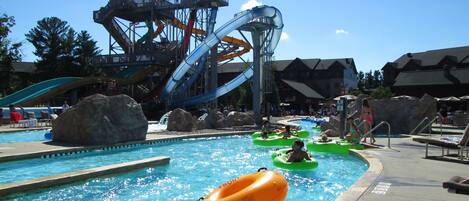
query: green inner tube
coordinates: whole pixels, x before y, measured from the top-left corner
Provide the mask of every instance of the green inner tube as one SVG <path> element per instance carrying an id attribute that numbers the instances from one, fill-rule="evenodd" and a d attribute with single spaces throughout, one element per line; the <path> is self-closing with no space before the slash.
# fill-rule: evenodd
<path id="1" fill-rule="evenodd" d="M 318 164 L 318 162 L 313 158 L 310 159 L 312 160 L 304 160 L 301 162 L 287 162 L 288 158 L 288 154 L 285 153 L 290 149 L 288 148 L 284 149 L 281 149 L 277 151 L 274 152 L 272 156 L 274 166 L 284 169 L 291 170 L 313 170 L 317 168 Z"/>
<path id="2" fill-rule="evenodd" d="M 254 138 L 253 140 L 253 144 L 261 146 L 291 146 L 296 140 L 300 140 L 300 138 L 296 137 L 292 137 L 285 139 L 284 140 L 281 136 L 275 135 L 277 136 L 271 136 L 266 139 L 262 139 L 261 137 Z"/>
<path id="3" fill-rule="evenodd" d="M 308 138 L 309 136 L 309 132 L 305 130 L 301 130 L 299 131 L 293 132 L 293 134 L 298 136 L 300 138 Z M 277 136 L 282 136 L 284 135 L 280 132 L 273 132 L 268 134 L 268 137 Z M 263 132 L 255 132 L 250 136 L 254 139 L 255 138 L 261 137 L 261 133 Z"/>
<path id="4" fill-rule="evenodd" d="M 315 140 L 308 142 L 307 145 L 308 150 L 315 152 L 340 153 L 338 154 L 348 154 L 350 149 L 356 149 L 361 150 L 365 147 L 364 146 L 360 144 L 352 144 L 348 142 L 344 141 L 337 141 L 333 140 L 328 142 L 322 142 Z"/>

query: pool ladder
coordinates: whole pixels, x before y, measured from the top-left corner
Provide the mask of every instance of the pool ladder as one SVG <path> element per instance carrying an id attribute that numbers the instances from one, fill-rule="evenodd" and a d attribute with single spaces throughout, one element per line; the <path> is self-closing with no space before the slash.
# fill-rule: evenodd
<path id="1" fill-rule="evenodd" d="M 414 133 L 418 133 L 417 134 L 421 132 L 425 129 L 432 125 L 433 123 L 434 122 L 439 119 L 439 116 L 435 116 L 430 122 L 428 117 L 423 118 L 421 122 L 409 133 L 409 135 L 413 135 Z M 441 121 L 440 122 L 440 134 L 442 137 L 443 133 L 443 129 Z M 429 121 L 428 123 L 419 130 L 416 132 L 419 127 L 424 123 L 427 121 Z M 430 137 L 432 133 L 432 130 L 430 127 Z"/>

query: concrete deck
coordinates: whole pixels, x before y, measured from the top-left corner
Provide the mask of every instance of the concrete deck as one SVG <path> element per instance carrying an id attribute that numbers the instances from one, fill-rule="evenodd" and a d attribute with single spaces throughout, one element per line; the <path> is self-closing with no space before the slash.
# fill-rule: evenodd
<path id="1" fill-rule="evenodd" d="M 425 145 L 412 141 L 411 138 L 392 138 L 391 143 L 392 149 L 382 148 L 384 149 L 370 149 L 363 151 L 381 160 L 383 166 L 383 170 L 381 174 L 360 198 L 359 200 L 368 201 L 373 201 L 377 200 L 384 201 L 416 200 L 429 201 L 440 201 L 444 200 L 459 201 L 465 201 L 469 200 L 469 196 L 460 194 L 448 193 L 447 190 L 442 188 L 442 182 L 446 181 L 453 176 L 457 175 L 465 177 L 469 177 L 469 165 L 428 159 L 424 159 L 425 149 Z M 430 155 L 441 155 L 441 149 L 433 146 L 430 150 Z M 383 145 L 387 144 L 387 138 L 377 139 L 377 143 Z"/>

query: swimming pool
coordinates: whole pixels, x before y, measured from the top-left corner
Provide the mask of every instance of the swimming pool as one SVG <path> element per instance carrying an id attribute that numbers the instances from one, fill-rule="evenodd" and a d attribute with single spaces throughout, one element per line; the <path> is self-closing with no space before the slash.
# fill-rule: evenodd
<path id="1" fill-rule="evenodd" d="M 319 136 L 320 132 L 321 131 L 311 129 L 316 126 L 316 123 L 311 122 L 313 121 L 303 120 L 292 120 L 294 121 L 289 121 L 289 123 L 295 124 L 299 126 L 304 130 L 307 130 L 310 134 L 310 138 L 313 137 Z"/>
<path id="2" fill-rule="evenodd" d="M 50 141 L 46 139 L 45 140 L 44 135 L 47 131 L 48 130 L 40 130 L 38 131 L 26 131 L 18 132 L 4 133 L 0 133 L 0 144 L 5 144 L 21 142 L 43 141 Z"/>
<path id="3" fill-rule="evenodd" d="M 190 139 L 174 143 L 153 145 L 148 147 L 128 150 L 114 151 L 105 151 L 100 154 L 90 152 L 88 156 L 62 162 L 69 156 L 46 159 L 39 159 L 41 164 L 46 164 L 48 170 L 52 171 L 63 166 L 84 168 L 87 163 L 89 167 L 93 164 L 105 165 L 107 161 L 120 162 L 161 155 L 171 156 L 171 164 L 160 167 L 143 169 L 126 174 L 90 179 L 86 181 L 26 194 L 19 194 L 6 198 L 14 200 L 152 200 L 196 200 L 225 182 L 244 174 L 255 172 L 258 168 L 263 167 L 280 171 L 284 174 L 289 182 L 289 190 L 287 200 L 334 200 L 364 174 L 368 167 L 365 162 L 353 156 L 322 153 L 313 153 L 320 166 L 314 172 L 290 172 L 277 169 L 271 163 L 271 148 L 262 148 L 252 145 L 250 137 L 244 136 L 231 136 L 233 137 L 194 139 Z M 31 168 L 39 168 L 33 166 L 28 168 L 19 165 L 20 170 L 14 172 L 27 171 Z M 3 163 L 0 169 L 5 169 Z M 0 176 L 5 174 L 1 171 Z"/>

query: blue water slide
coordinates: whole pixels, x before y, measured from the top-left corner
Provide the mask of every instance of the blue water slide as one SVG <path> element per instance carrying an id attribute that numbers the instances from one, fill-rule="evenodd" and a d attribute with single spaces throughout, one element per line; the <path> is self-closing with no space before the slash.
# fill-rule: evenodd
<path id="1" fill-rule="evenodd" d="M 48 80 L 41 82 L 35 84 L 18 91 L 5 97 L 1 99 L 0 100 L 0 107 L 5 107 L 12 104 L 18 104 L 26 101 L 31 100 L 51 90 L 64 85 L 83 79 L 84 78 L 76 77 L 60 77 L 62 78 L 57 78 Z"/>
<path id="2" fill-rule="evenodd" d="M 254 20 L 262 18 L 268 18 L 274 27 L 270 44 L 269 45 L 267 51 L 272 52 L 276 47 L 279 41 L 283 27 L 283 23 L 282 16 L 279 10 L 274 7 L 268 6 L 260 6 L 249 10 L 236 14 L 234 18 L 226 23 L 211 34 L 187 57 L 184 60 L 173 73 L 170 80 L 166 84 L 163 90 L 161 98 L 168 98 L 174 91 L 178 84 L 191 67 L 193 65 L 200 59 L 214 46 L 221 41 L 221 39 L 229 34 L 229 33 Z M 223 95 L 236 88 L 252 77 L 253 73 L 252 66 L 231 81 L 220 87 L 205 94 L 181 101 L 176 101 L 174 105 L 182 105 L 186 106 L 199 104 L 213 100 Z"/>

